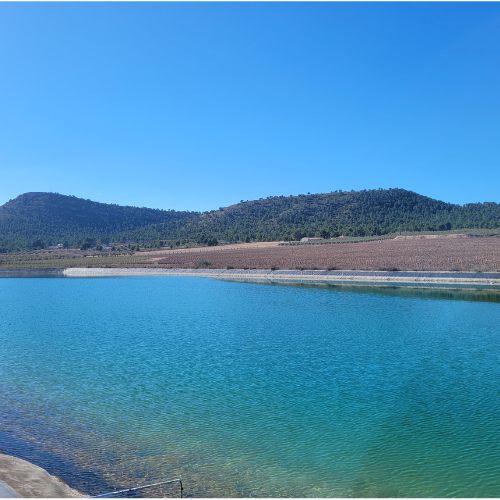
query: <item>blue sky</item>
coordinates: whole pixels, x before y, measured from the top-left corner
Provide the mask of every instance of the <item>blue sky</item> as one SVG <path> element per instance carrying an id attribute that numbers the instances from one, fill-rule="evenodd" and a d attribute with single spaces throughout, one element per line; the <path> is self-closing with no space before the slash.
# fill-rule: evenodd
<path id="1" fill-rule="evenodd" d="M 500 201 L 500 3 L 63 3 L 49 3 L 0 3 L 0 204 L 27 191 L 52 191 L 109 203 L 181 210 L 210 210 L 244 200 L 270 196 L 358 189 L 400 187 L 453 203 Z"/>

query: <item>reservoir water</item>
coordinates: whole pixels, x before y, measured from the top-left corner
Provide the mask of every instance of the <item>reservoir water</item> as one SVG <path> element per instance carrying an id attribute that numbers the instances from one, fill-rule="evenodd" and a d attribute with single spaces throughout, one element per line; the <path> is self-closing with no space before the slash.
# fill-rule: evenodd
<path id="1" fill-rule="evenodd" d="M 180 476 L 187 496 L 228 497 L 343 497 L 500 497 L 500 303 L 468 294 L 462 296 L 449 292 L 437 292 L 286 286 L 227 282 L 195 277 L 151 277 L 84 279 L 13 278 L 0 280 L 0 449 L 40 465 L 88 495 Z M 176 486 L 146 494 L 177 496 Z"/>

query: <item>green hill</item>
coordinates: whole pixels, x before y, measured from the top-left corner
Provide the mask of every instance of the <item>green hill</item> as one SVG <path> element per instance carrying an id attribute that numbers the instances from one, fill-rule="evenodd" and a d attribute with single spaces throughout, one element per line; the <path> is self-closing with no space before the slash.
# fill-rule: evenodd
<path id="1" fill-rule="evenodd" d="M 135 231 L 134 238 L 146 240 L 155 238 L 186 237 L 202 241 L 213 237 L 230 241 L 241 241 L 248 237 L 253 240 L 281 240 L 298 239 L 303 236 L 336 236 L 343 235 L 360 236 L 379 235 L 399 231 L 425 231 L 470 228 L 500 228 L 500 205 L 495 203 L 480 203 L 461 206 L 435 200 L 403 189 L 357 191 L 293 196 L 278 196 L 243 202 L 218 210 L 204 213 L 192 219 L 172 235 L 169 228 L 159 224 L 151 232 L 148 227 Z"/>
<path id="2" fill-rule="evenodd" d="M 188 239 L 203 242 L 214 238 L 228 241 L 261 240 L 283 240 L 298 239 L 303 236 L 338 236 L 344 234 L 354 236 L 380 235 L 398 231 L 424 231 L 475 228 L 500 228 L 500 205 L 496 203 L 478 203 L 461 206 L 443 202 L 402 189 L 369 190 L 293 196 L 278 196 L 243 202 L 211 212 L 182 212 L 104 204 L 53 193 L 26 193 L 0 207 L 0 247 L 6 249 L 27 248 L 64 242 L 79 244 L 86 238 L 116 241 L 150 242 L 160 240 Z"/>
<path id="3" fill-rule="evenodd" d="M 17 247 L 22 248 L 37 246 L 37 242 L 47 245 L 62 243 L 66 241 L 72 245 L 80 242 L 87 238 L 106 240 L 122 239 L 132 232 L 143 227 L 161 223 L 164 230 L 174 231 L 178 225 L 184 225 L 198 213 L 170 211 L 105 204 L 82 199 L 72 196 L 66 196 L 54 193 L 26 193 L 8 202 L 0 207 L 0 247 L 7 248 Z"/>

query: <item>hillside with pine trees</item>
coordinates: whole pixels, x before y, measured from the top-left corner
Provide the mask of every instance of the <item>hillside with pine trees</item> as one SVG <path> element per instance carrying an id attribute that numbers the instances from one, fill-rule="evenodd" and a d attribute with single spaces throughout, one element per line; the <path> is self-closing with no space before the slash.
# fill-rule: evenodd
<path id="1" fill-rule="evenodd" d="M 273 196 L 263 199 L 241 202 L 231 206 L 203 213 L 122 206 L 100 203 L 55 193 L 26 193 L 0 206 L 0 248 L 4 251 L 42 247 L 62 243 L 78 247 L 86 238 L 105 242 L 136 242 L 145 243 L 161 240 L 182 240 L 203 243 L 219 239 L 230 242 L 245 241 L 258 241 L 297 240 L 305 236 L 336 237 L 341 235 L 356 236 L 382 235 L 399 231 L 439 231 L 474 228 L 486 228 L 495 229 L 500 227 L 500 205 L 496 203 L 475 203 L 462 206 L 443 202 L 404 189 L 370 190 L 289 196 Z"/>

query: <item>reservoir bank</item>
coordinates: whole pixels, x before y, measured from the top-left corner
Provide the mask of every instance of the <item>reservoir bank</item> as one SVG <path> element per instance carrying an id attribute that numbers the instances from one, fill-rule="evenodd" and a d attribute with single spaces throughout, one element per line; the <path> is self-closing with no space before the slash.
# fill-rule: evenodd
<path id="1" fill-rule="evenodd" d="M 59 478 L 50 474 L 45 470 L 25 460 L 19 458 L 4 454 L 0 452 L 0 498 L 76 498 L 85 497 L 79 492 L 71 488 Z"/>
<path id="2" fill-rule="evenodd" d="M 101 277 L 124 276 L 184 276 L 207 277 L 231 281 L 295 284 L 383 286 L 408 286 L 433 288 L 438 287 L 479 287 L 483 288 L 500 289 L 500 273 L 442 272 L 400 271 L 312 270 L 231 270 L 209 269 L 175 269 L 153 268 L 68 268 L 61 271 L 66 277 Z"/>

